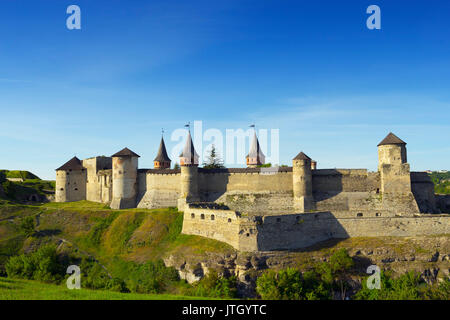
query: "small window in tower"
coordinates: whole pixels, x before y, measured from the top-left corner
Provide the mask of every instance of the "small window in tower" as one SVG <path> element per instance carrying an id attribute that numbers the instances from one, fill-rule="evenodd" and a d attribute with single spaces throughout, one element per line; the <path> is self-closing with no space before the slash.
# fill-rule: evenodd
<path id="1" fill-rule="evenodd" d="M 201 214 L 201 219 L 205 220 L 203 219 L 205 219 L 205 215 L 203 214 Z"/>
<path id="2" fill-rule="evenodd" d="M 76 191 L 78 191 L 78 188 L 73 189 Z"/>
<path id="3" fill-rule="evenodd" d="M 246 236 L 249 237 L 251 235 L 248 233 L 246 233 Z"/>
<path id="4" fill-rule="evenodd" d="M 60 191 L 63 191 L 64 189 L 65 188 L 60 188 Z"/>
<path id="5" fill-rule="evenodd" d="M 191 213 L 191 218 L 194 219 L 195 218 L 195 214 L 193 213 Z"/>
<path id="6" fill-rule="evenodd" d="M 376 215 L 377 216 L 381 216 L 381 214 L 377 212 Z"/>
<path id="7" fill-rule="evenodd" d="M 211 215 L 211 220 L 215 220 L 215 216 L 213 215 Z"/>
<path id="8" fill-rule="evenodd" d="M 377 188 L 376 191 L 377 194 L 379 194 L 379 188 Z"/>
<path id="9" fill-rule="evenodd" d="M 362 217 L 363 215 L 363 213 L 357 213 L 357 217 Z"/>
<path id="10" fill-rule="evenodd" d="M 231 218 L 228 218 L 228 223 L 231 223 L 232 222 Z"/>

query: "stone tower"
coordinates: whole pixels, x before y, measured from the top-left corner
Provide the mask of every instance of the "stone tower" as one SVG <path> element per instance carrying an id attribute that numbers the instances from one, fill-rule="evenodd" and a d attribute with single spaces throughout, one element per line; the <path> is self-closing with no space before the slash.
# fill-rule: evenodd
<path id="1" fill-rule="evenodd" d="M 249 153 L 246 157 L 247 168 L 248 167 L 256 167 L 259 165 L 265 164 L 265 156 L 261 150 L 258 139 L 255 131 L 254 134 L 252 142 Z"/>
<path id="2" fill-rule="evenodd" d="M 405 214 L 418 213 L 419 209 L 412 193 L 411 188 L 411 183 L 410 166 L 407 162 L 407 158 L 406 143 L 391 132 L 378 144 L 378 167 L 380 175 L 380 180 L 383 205 L 387 208 L 393 210 L 392 214 Z"/>
<path id="3" fill-rule="evenodd" d="M 307 155 L 301 152 L 293 159 L 293 187 L 294 205 L 294 209 L 298 212 L 308 212 L 315 209 L 314 201 L 312 193 L 312 182 L 311 159 Z"/>
<path id="4" fill-rule="evenodd" d="M 389 133 L 378 145 L 378 168 L 380 173 L 381 183 L 381 192 L 386 193 L 400 193 L 411 192 L 410 169 L 407 160 L 406 143 L 392 133 Z"/>
<path id="5" fill-rule="evenodd" d="M 115 209 L 136 208 L 137 184 L 137 177 L 138 159 L 140 156 L 127 148 L 124 149 L 112 155 L 112 181 L 113 191 L 112 201 L 110 207 Z"/>
<path id="6" fill-rule="evenodd" d="M 167 153 L 163 137 L 161 137 L 161 140 L 157 155 L 154 160 L 154 168 L 157 169 L 170 169 L 171 163 L 171 161 L 167 154 Z"/>
<path id="7" fill-rule="evenodd" d="M 65 202 L 85 200 L 86 198 L 86 184 L 87 180 L 86 169 L 82 166 L 82 162 L 76 157 L 73 158 L 57 169 L 56 170 L 55 200 L 57 202 Z"/>
<path id="8" fill-rule="evenodd" d="M 181 176 L 181 189 L 180 198 L 178 201 L 178 207 L 181 211 L 187 203 L 199 201 L 198 190 L 198 165 L 199 157 L 194 147 L 191 136 L 190 132 L 189 130 L 185 146 L 180 156 Z"/>

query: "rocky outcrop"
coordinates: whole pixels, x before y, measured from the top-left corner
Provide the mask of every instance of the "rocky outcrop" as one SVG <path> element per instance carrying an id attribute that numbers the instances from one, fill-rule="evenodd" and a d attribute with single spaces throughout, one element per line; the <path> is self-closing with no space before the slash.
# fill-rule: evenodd
<path id="1" fill-rule="evenodd" d="M 186 256 L 171 254 L 164 259 L 165 264 L 176 268 L 182 278 L 191 283 L 199 280 L 212 269 L 223 275 L 235 275 L 239 281 L 239 294 L 244 297 L 255 297 L 256 278 L 267 269 L 277 270 L 292 267 L 298 268 L 302 271 L 307 271 L 315 264 L 328 260 L 334 249 L 346 248 L 355 263 L 355 275 L 351 280 L 351 287 L 358 287 L 363 276 L 367 275 L 366 271 L 368 266 L 374 264 L 378 266 L 383 270 L 391 270 L 395 276 L 410 271 L 417 271 L 425 281 L 430 284 L 450 277 L 450 240 L 448 236 L 441 237 L 389 238 L 359 238 L 347 239 L 340 242 L 336 240 L 328 241 L 302 251 L 285 251 L 249 253 L 239 252 L 223 254 L 217 253 L 209 253 Z"/>

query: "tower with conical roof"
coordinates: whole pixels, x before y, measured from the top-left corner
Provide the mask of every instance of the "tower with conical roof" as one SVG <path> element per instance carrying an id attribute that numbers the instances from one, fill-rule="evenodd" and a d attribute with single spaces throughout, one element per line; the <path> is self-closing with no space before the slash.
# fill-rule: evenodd
<path id="1" fill-rule="evenodd" d="M 247 167 L 258 167 L 256 166 L 261 165 L 265 164 L 265 156 L 261 150 L 258 139 L 255 130 L 254 133 L 250 150 L 246 158 Z"/>
<path id="2" fill-rule="evenodd" d="M 138 186 L 137 187 L 138 177 L 137 172 L 139 155 L 138 155 L 126 147 L 112 156 L 112 183 L 113 191 L 112 200 L 110 206 L 113 209 L 117 209 L 136 208 L 136 201 Z"/>
<path id="3" fill-rule="evenodd" d="M 154 168 L 157 169 L 169 169 L 171 165 L 171 159 L 168 157 L 163 137 L 161 137 L 161 140 L 157 155 L 154 160 Z"/>
<path id="4" fill-rule="evenodd" d="M 391 132 L 378 144 L 378 168 L 380 176 L 380 181 L 382 197 L 382 201 L 388 209 L 393 208 L 392 203 L 396 204 L 396 211 L 391 214 L 409 214 L 419 212 L 419 209 L 412 193 L 411 182 L 410 166 L 407 162 L 407 158 L 406 143 Z M 397 211 L 401 204 L 403 213 Z"/>
<path id="5" fill-rule="evenodd" d="M 194 147 L 191 135 L 189 130 L 188 133 L 183 151 L 180 155 L 181 179 L 181 183 L 180 198 L 178 201 L 178 208 L 183 209 L 187 203 L 199 201 L 198 190 L 198 169 L 199 157 Z"/>
<path id="6" fill-rule="evenodd" d="M 378 164 L 380 169 L 383 164 L 395 164 L 399 165 L 402 164 L 407 163 L 407 158 L 406 143 L 394 134 L 391 131 L 378 145 Z"/>
<path id="7" fill-rule="evenodd" d="M 56 169 L 55 198 L 55 202 L 65 202 L 85 200 L 86 198 L 86 187 L 87 179 L 86 170 L 83 166 L 81 161 L 76 157 L 74 157 L 60 167 Z"/>
<path id="8" fill-rule="evenodd" d="M 293 187 L 294 205 L 294 209 L 298 212 L 308 212 L 315 209 L 314 201 L 312 191 L 312 179 L 311 162 L 311 158 L 302 152 L 300 152 L 297 156 L 293 158 Z"/>

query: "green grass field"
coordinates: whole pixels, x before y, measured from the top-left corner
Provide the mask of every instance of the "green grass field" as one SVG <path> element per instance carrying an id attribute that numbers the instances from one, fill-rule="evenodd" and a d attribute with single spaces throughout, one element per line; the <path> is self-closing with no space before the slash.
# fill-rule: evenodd
<path id="1" fill-rule="evenodd" d="M 46 284 L 35 281 L 27 280 L 19 280 L 0 277 L 0 300 L 192 300 L 194 299 L 209 300 L 209 298 L 183 296 L 179 295 L 157 294 L 120 293 L 111 291 L 83 289 L 77 290 L 76 289 L 70 290 L 64 285 L 60 285 Z"/>

